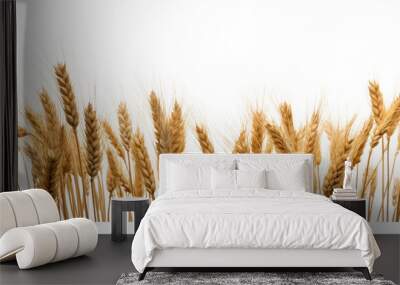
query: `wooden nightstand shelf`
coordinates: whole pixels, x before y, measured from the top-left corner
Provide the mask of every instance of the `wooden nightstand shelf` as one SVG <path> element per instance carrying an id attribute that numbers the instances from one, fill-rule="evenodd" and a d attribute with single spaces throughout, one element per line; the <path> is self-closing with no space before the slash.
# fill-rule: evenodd
<path id="1" fill-rule="evenodd" d="M 366 217 L 366 200 L 364 199 L 344 200 L 346 199 L 332 199 L 333 202 L 342 206 L 343 207 L 356 213 L 365 219 Z"/>

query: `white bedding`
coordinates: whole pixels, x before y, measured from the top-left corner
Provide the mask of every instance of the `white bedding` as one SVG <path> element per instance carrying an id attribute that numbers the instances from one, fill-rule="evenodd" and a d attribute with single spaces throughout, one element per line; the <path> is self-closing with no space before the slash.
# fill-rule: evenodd
<path id="1" fill-rule="evenodd" d="M 326 249 L 358 249 L 367 266 L 371 272 L 374 261 L 379 256 L 380 252 L 367 221 L 358 215 L 335 204 L 323 196 L 299 191 L 273 191 L 262 189 L 242 189 L 238 191 L 220 190 L 214 192 L 196 191 L 171 192 L 158 197 L 151 205 L 140 225 L 134 238 L 132 246 L 132 261 L 136 269 L 141 273 L 151 260 L 155 249 L 176 248 L 255 248 Z"/>

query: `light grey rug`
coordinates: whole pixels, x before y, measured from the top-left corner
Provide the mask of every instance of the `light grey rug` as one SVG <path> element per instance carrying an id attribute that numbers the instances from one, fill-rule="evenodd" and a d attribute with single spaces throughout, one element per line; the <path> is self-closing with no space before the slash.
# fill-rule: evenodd
<path id="1" fill-rule="evenodd" d="M 266 284 L 270 285 L 281 284 L 287 285 L 296 284 L 329 284 L 327 285 L 365 284 L 396 285 L 392 281 L 384 280 L 382 276 L 378 275 L 372 275 L 373 281 L 366 280 L 360 272 L 317 272 L 319 273 L 306 272 L 231 272 L 148 272 L 144 280 L 138 282 L 138 273 L 134 273 L 122 274 L 117 283 L 117 285 L 155 284 L 159 285 L 168 284 L 174 285 L 193 284 L 211 284 L 216 285 L 220 284 L 224 285 L 241 284 Z"/>

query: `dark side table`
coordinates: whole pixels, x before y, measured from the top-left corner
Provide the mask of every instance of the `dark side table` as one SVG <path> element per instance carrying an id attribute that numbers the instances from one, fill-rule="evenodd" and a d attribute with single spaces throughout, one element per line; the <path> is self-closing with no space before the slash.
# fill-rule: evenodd
<path id="1" fill-rule="evenodd" d="M 135 232 L 136 232 L 142 219 L 144 216 L 149 206 L 149 198 L 112 198 L 111 213 L 111 224 L 112 228 L 111 231 L 111 235 L 112 241 L 122 241 L 126 239 L 127 227 L 127 216 L 125 212 L 130 211 L 134 211 L 134 220 Z"/>
<path id="2" fill-rule="evenodd" d="M 332 199 L 332 203 L 333 202 L 340 205 L 345 208 L 356 213 L 365 219 L 366 217 L 366 200 L 364 199 L 344 200 L 346 199 Z"/>

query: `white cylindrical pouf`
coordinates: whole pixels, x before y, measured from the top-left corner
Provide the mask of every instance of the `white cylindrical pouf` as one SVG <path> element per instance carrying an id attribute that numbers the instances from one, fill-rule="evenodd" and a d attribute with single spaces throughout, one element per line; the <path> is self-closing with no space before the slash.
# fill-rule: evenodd
<path id="1" fill-rule="evenodd" d="M 27 269 L 49 263 L 54 257 L 56 253 L 57 243 L 55 234 L 50 228 L 39 226 L 34 226 L 19 228 L 15 228 L 10 230 L 3 235 L 1 239 L 1 243 L 2 251 L 8 251 L 9 254 L 16 254 L 17 263 L 20 269 Z"/>
<path id="2" fill-rule="evenodd" d="M 73 257 L 78 247 L 78 234 L 74 226 L 64 221 L 57 222 L 40 225 L 46 227 L 52 230 L 56 236 L 57 244 L 56 254 L 55 255 L 51 262 L 55 262 Z"/>
<path id="3" fill-rule="evenodd" d="M 37 214 L 36 209 L 30 196 L 22 191 L 16 191 L 12 192 L 4 192 L 0 194 L 6 198 L 9 202 L 13 210 L 15 216 L 16 226 L 18 227 L 22 227 L 35 225 L 39 223 Z"/>
<path id="4" fill-rule="evenodd" d="M 83 218 L 75 218 L 64 221 L 70 224 L 76 228 L 78 235 L 79 242 L 78 243 L 78 248 L 74 256 L 82 255 L 94 250 L 96 247 L 98 239 L 98 233 L 97 228 L 94 222 L 90 220 Z"/>
<path id="5" fill-rule="evenodd" d="M 0 238 L 6 232 L 10 229 L 14 228 L 16 227 L 16 223 L 14 213 L 10 203 L 7 198 L 3 197 L 0 193 Z"/>
<path id="6" fill-rule="evenodd" d="M 39 221 L 37 222 L 40 224 L 55 222 L 60 220 L 60 218 L 56 203 L 50 193 L 42 189 L 30 189 L 22 191 L 22 192 L 30 196 L 36 209 Z"/>

